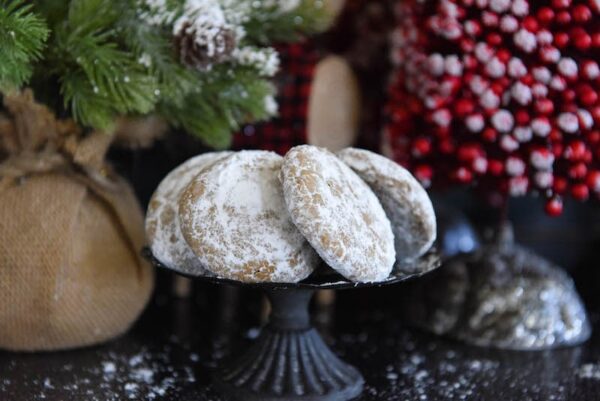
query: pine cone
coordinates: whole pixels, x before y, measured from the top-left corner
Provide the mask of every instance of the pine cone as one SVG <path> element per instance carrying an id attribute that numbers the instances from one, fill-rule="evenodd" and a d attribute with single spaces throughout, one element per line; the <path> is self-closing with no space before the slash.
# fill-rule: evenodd
<path id="1" fill-rule="evenodd" d="M 220 63 L 228 59 L 228 58 L 236 46 L 236 36 L 233 30 L 223 27 L 217 28 L 215 33 L 213 28 L 211 37 L 201 32 L 189 22 L 183 24 L 174 38 L 174 45 L 182 63 L 190 67 L 202 70 L 208 69 L 211 65 Z"/>

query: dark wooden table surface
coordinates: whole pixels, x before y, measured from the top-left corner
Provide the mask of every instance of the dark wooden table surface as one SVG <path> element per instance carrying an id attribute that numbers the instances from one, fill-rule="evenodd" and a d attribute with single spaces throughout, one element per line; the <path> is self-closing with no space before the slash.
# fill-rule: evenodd
<path id="1" fill-rule="evenodd" d="M 245 346 L 258 335 L 261 298 L 257 293 L 201 286 L 190 300 L 178 300 L 163 294 L 156 297 L 142 318 L 128 334 L 106 345 L 75 351 L 41 354 L 22 354 L 0 353 L 0 401 L 112 401 L 121 400 L 222 401 L 210 386 L 210 370 L 223 358 Z M 521 353 L 474 348 L 406 328 L 394 315 L 394 291 L 401 291 L 401 286 L 380 290 L 361 290 L 340 292 L 335 307 L 317 308 L 313 314 L 322 333 L 338 354 L 361 370 L 366 378 L 367 386 L 359 401 L 421 400 L 561 400 L 600 401 L 600 320 L 594 315 L 595 334 L 591 341 L 581 347 L 545 352 Z"/>

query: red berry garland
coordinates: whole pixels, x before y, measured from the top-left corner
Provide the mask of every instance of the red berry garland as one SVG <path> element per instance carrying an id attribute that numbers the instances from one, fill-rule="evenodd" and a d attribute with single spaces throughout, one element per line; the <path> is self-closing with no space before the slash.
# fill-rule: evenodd
<path id="1" fill-rule="evenodd" d="M 568 194 L 581 201 L 600 196 L 600 5 L 600 0 L 403 0 L 396 3 L 397 27 L 393 34 L 392 60 L 395 66 L 386 112 L 388 118 L 385 134 L 395 159 L 408 166 L 426 187 L 432 184 L 451 185 L 456 183 L 476 185 L 493 199 L 524 195 L 529 192 L 541 192 L 547 199 L 546 212 L 554 217 L 562 212 L 562 197 Z"/>

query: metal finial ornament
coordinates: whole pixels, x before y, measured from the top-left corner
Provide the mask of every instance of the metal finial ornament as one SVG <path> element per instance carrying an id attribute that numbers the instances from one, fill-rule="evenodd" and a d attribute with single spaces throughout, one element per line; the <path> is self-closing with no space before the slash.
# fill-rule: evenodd
<path id="1" fill-rule="evenodd" d="M 541 350 L 575 345 L 585 342 L 590 336 L 591 330 L 586 311 L 571 279 L 566 272 L 533 252 L 514 244 L 512 228 L 506 225 L 497 232 L 493 241 L 471 254 L 458 256 L 450 260 L 439 270 L 410 289 L 404 314 L 415 325 L 437 334 L 452 337 L 472 345 L 515 350 Z"/>
<path id="2" fill-rule="evenodd" d="M 210 276 L 187 277 L 207 282 L 259 289 L 265 292 L 269 298 L 272 308 L 268 324 L 263 328 L 259 337 L 242 355 L 235 356 L 215 370 L 213 380 L 216 389 L 230 401 L 346 401 L 357 397 L 363 391 L 364 379 L 357 369 L 338 358 L 326 344 L 311 323 L 308 307 L 315 290 L 322 289 L 333 289 L 338 290 L 390 285 L 426 274 L 440 266 L 440 256 L 433 250 L 406 265 L 398 265 L 386 281 L 370 283 L 352 283 L 332 270 L 324 267 L 320 272 L 298 283 L 247 283 Z M 156 267 L 174 270 L 155 259 L 149 249 L 144 249 L 143 253 Z"/>

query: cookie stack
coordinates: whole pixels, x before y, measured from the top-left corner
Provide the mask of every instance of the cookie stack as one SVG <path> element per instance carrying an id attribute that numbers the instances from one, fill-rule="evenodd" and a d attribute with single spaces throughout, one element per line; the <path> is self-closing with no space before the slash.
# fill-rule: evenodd
<path id="1" fill-rule="evenodd" d="M 165 265 L 188 275 L 209 275 L 246 282 L 298 282 L 313 274 L 322 261 L 349 280 L 357 282 L 373 282 L 385 280 L 395 267 L 422 256 L 431 246 L 436 236 L 436 223 L 432 204 L 424 189 L 405 169 L 380 155 L 364 150 L 348 148 L 335 155 L 324 149 L 303 144 L 291 149 L 284 157 L 265 151 L 217 152 L 200 155 L 189 160 L 171 172 L 161 183 L 153 195 L 147 212 L 146 229 L 154 256 Z"/>

